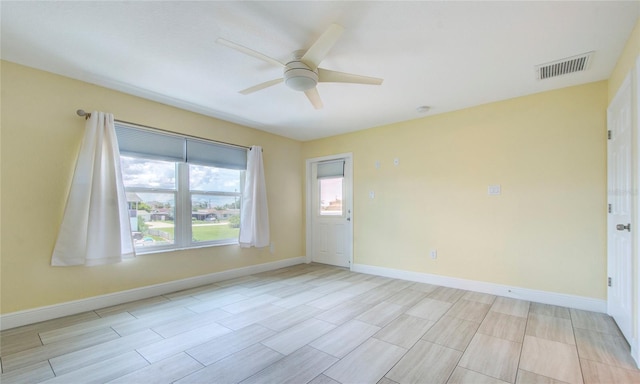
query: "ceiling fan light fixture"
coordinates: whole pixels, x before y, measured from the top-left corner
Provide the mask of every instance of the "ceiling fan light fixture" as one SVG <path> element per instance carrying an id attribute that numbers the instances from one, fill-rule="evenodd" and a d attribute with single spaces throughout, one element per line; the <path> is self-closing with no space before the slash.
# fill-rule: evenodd
<path id="1" fill-rule="evenodd" d="M 285 72 L 285 84 L 290 88 L 297 91 L 305 91 L 315 87 L 317 83 L 318 79 L 317 74 L 309 70 L 299 69 L 293 69 Z"/>
<path id="2" fill-rule="evenodd" d="M 290 88 L 297 91 L 305 91 L 313 88 L 317 85 L 318 79 L 317 73 L 309 69 L 303 68 L 293 68 L 285 71 L 284 76 L 285 80 L 285 84 Z"/>

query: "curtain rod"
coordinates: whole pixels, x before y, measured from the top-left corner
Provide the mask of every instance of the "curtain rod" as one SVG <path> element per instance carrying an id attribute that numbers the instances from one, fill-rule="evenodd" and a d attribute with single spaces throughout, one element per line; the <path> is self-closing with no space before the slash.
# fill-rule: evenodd
<path id="1" fill-rule="evenodd" d="M 246 149 L 251 150 L 251 147 L 220 141 L 204 138 L 192 135 L 184 134 L 181 133 L 180 135 L 191 138 L 213 142 L 230 146 L 242 148 Z M 146 128 L 160 131 L 175 135 L 177 133 L 166 130 L 154 127 L 139 124 L 125 121 L 116 119 L 114 119 L 115 122 L 137 126 Z M 87 112 L 82 109 L 78 109 L 76 112 L 77 115 L 85 118 L 85 121 L 91 117 L 91 113 Z"/>

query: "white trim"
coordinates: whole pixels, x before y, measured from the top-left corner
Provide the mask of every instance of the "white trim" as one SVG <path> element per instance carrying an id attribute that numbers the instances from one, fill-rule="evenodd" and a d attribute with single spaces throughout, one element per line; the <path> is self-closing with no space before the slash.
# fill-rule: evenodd
<path id="1" fill-rule="evenodd" d="M 348 159 L 350 170 L 347 180 L 346 192 L 349 196 L 348 197 L 351 213 L 351 219 L 348 224 L 350 227 L 350 243 L 349 257 L 350 271 L 353 267 L 353 208 L 354 204 L 353 199 L 353 153 L 345 153 L 306 159 L 305 168 L 306 172 L 305 179 L 306 193 L 305 191 L 306 207 L 306 221 L 305 225 L 306 233 L 306 263 L 312 262 L 312 223 L 313 207 L 311 191 L 313 187 L 312 184 L 312 164 L 317 162 L 342 159 Z"/>
<path id="2" fill-rule="evenodd" d="M 634 299 L 635 307 L 635 312 L 632 317 L 635 317 L 635 330 L 633 340 L 630 341 L 631 351 L 631 356 L 635 361 L 638 368 L 640 368 L 640 227 L 640 203 L 638 193 L 634 193 L 632 204 L 633 208 L 632 215 L 632 228 L 635 228 L 632 234 L 633 238 L 632 246 L 633 248 L 633 256 L 636 268 L 635 275 L 635 282 L 636 290 Z M 632 159 L 633 181 L 634 191 L 638 191 L 640 187 L 640 158 L 639 154 L 640 148 L 640 56 L 637 56 L 635 70 L 631 70 L 635 81 L 632 82 L 633 124 L 632 137 L 634 137 L 632 147 Z"/>
<path id="3" fill-rule="evenodd" d="M 604 313 L 606 312 L 606 300 L 596 299 L 579 296 L 523 288 L 498 284 L 417 272 L 408 271 L 361 264 L 354 264 L 352 270 L 356 272 L 400 279 L 443 286 L 513 298 L 535 302 Z"/>
<path id="4" fill-rule="evenodd" d="M 619 233 L 615 228 L 619 222 L 630 223 L 632 228 L 636 227 L 634 211 L 631 207 L 628 217 L 622 212 L 617 212 L 617 215 L 607 214 L 607 274 L 609 279 L 613 279 L 613 288 L 607 287 L 607 298 L 608 302 L 607 313 L 614 318 L 627 342 L 633 346 L 635 324 L 634 307 L 634 273 L 633 268 L 636 251 L 636 236 L 630 230 L 629 237 L 631 241 L 629 267 L 619 265 L 619 261 L 627 259 L 627 255 L 622 251 L 617 251 L 615 238 Z M 614 120 L 622 115 L 628 105 L 631 110 L 631 119 L 629 129 L 631 143 L 629 164 L 631 168 L 628 170 L 631 183 L 635 183 L 638 179 L 634 176 L 635 168 L 636 149 L 633 143 L 635 114 L 634 109 L 633 79 L 634 73 L 632 69 L 627 75 L 607 108 L 607 128 L 609 132 L 618 128 L 614 124 Z M 617 156 L 612 151 L 612 141 L 607 140 L 607 202 L 615 202 L 616 195 L 622 194 L 623 198 L 628 196 L 632 207 L 637 203 L 633 191 L 634 186 L 630 184 L 630 190 L 617 191 L 617 188 L 625 188 L 616 184 L 616 180 L 627 175 L 623 174 L 619 175 L 616 173 L 623 170 L 612 168 L 612 159 Z M 620 293 L 620 289 L 615 289 L 616 285 L 626 292 Z"/>
<path id="5" fill-rule="evenodd" d="M 196 287 L 230 279 L 305 263 L 305 257 L 298 257 L 260 264 L 203 275 L 149 286 L 67 302 L 0 315 L 0 330 L 4 330 L 30 324 L 120 304 Z"/>

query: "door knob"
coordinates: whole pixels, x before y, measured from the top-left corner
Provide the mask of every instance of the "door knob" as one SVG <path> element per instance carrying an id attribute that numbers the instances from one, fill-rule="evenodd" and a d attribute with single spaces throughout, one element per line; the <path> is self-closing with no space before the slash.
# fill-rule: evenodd
<path id="1" fill-rule="evenodd" d="M 617 223 L 616 228 L 618 231 L 622 231 L 626 230 L 630 232 L 630 223 L 626 225 L 622 224 L 618 224 Z"/>

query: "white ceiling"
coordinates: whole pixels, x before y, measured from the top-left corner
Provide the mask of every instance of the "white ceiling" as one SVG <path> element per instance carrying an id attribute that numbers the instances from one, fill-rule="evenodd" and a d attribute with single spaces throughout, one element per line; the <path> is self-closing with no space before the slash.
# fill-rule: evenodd
<path id="1" fill-rule="evenodd" d="M 394 1 L 224 2 L 216 1 L 188 2 L 171 1 L 137 2 L 49 2 L 1 1 L 1 59 L 34 67 L 299 140 L 309 140 L 426 116 L 415 111 L 417 106 L 431 105 L 430 115 L 543 91 L 608 79 L 640 13 L 640 1 L 576 2 L 400 2 Z M 216 43 L 220 36 L 286 62 L 294 50 L 307 49 L 332 22 L 344 26 L 344 32 L 320 66 L 327 69 L 384 78 L 382 86 L 328 83 L 317 85 L 325 107 L 316 111 L 303 94 L 280 84 L 246 96 L 237 91 L 282 76 L 282 69 Z M 589 70 L 542 81 L 536 80 L 535 65 L 595 50 Z M 77 105 L 85 109 L 100 109 L 99 105 Z"/>

